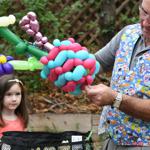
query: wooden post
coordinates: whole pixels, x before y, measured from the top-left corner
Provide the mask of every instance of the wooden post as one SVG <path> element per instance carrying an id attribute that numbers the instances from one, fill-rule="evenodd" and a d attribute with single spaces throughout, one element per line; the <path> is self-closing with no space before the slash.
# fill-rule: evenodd
<path id="1" fill-rule="evenodd" d="M 101 5 L 100 18 L 99 22 L 101 31 L 101 39 L 100 39 L 102 43 L 102 47 L 104 45 L 114 36 L 115 32 L 115 0 L 101 0 Z"/>

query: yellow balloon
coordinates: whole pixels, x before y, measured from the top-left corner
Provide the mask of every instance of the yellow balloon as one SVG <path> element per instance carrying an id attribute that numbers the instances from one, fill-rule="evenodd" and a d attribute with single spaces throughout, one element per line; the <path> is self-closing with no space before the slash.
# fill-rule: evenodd
<path id="1" fill-rule="evenodd" d="M 0 58 L 0 63 L 3 64 L 7 62 L 7 58 L 3 55 L 1 55 Z"/>

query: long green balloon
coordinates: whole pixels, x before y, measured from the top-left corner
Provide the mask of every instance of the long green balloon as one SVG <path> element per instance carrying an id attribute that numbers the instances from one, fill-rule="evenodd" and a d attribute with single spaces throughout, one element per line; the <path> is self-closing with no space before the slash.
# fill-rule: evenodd
<path id="1" fill-rule="evenodd" d="M 15 46 L 16 46 L 16 53 L 21 54 L 25 53 L 26 52 L 30 53 L 31 54 L 37 58 L 38 59 L 39 59 L 43 56 L 45 56 L 49 54 L 32 45 L 30 45 L 27 43 L 26 43 L 11 31 L 6 27 L 0 27 L 0 36 L 2 37 Z"/>
<path id="2" fill-rule="evenodd" d="M 27 60 L 29 61 L 16 60 L 12 60 L 8 62 L 13 66 L 14 70 L 31 70 L 32 71 L 37 70 L 41 70 L 43 68 L 43 64 L 42 64 L 37 60 L 35 59 L 37 58 L 31 57 Z"/>

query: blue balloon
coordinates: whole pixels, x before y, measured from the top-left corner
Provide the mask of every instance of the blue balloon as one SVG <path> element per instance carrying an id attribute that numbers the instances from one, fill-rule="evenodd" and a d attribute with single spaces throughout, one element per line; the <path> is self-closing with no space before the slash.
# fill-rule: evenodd
<path id="1" fill-rule="evenodd" d="M 65 40 L 61 42 L 61 45 L 63 45 L 67 46 L 71 44 L 72 43 L 68 40 Z"/>
<path id="2" fill-rule="evenodd" d="M 89 54 L 89 58 L 95 59 L 96 61 L 95 55 L 93 54 Z"/>
<path id="3" fill-rule="evenodd" d="M 73 80 L 73 76 L 72 72 L 66 72 L 65 75 L 65 79 L 69 81 Z"/>
<path id="4" fill-rule="evenodd" d="M 81 85 L 79 85 L 81 84 L 77 85 L 76 89 L 72 92 L 69 92 L 72 94 L 76 96 L 81 94 L 82 92 L 80 88 Z"/>
<path id="5" fill-rule="evenodd" d="M 73 79 L 74 81 L 78 81 L 82 78 L 85 73 L 86 70 L 85 69 L 82 65 L 80 65 L 76 67 L 73 72 Z"/>
<path id="6" fill-rule="evenodd" d="M 76 52 L 76 58 L 78 58 L 82 60 L 84 60 L 88 58 L 89 57 L 89 53 L 87 51 L 83 50 Z"/>
<path id="7" fill-rule="evenodd" d="M 67 51 L 61 51 L 57 56 L 54 61 L 54 65 L 55 67 L 62 66 L 65 61 L 66 61 L 67 57 Z"/>
<path id="8" fill-rule="evenodd" d="M 53 42 L 53 45 L 57 47 L 61 45 L 61 43 L 59 39 L 55 39 Z"/>
<path id="9" fill-rule="evenodd" d="M 75 58 L 76 55 L 74 51 L 70 50 L 68 50 L 67 53 L 67 57 L 70 59 Z"/>
<path id="10" fill-rule="evenodd" d="M 40 72 L 40 75 L 42 79 L 46 79 L 47 77 L 47 76 L 43 70 Z"/>
<path id="11" fill-rule="evenodd" d="M 49 70 L 48 66 L 45 65 L 43 68 L 43 72 L 44 72 L 46 76 L 50 73 L 50 68 Z"/>
<path id="12" fill-rule="evenodd" d="M 51 69 L 55 67 L 54 62 L 55 61 L 50 60 L 52 61 L 49 61 L 47 65 L 49 69 Z"/>
<path id="13" fill-rule="evenodd" d="M 100 65 L 98 61 L 96 61 L 96 68 L 94 72 L 94 74 L 97 74 L 100 70 Z"/>
<path id="14" fill-rule="evenodd" d="M 55 85 L 59 87 L 61 87 L 65 85 L 67 81 L 66 82 L 65 75 L 66 74 L 61 74 L 61 76 L 60 74 L 58 78 L 54 83 Z"/>

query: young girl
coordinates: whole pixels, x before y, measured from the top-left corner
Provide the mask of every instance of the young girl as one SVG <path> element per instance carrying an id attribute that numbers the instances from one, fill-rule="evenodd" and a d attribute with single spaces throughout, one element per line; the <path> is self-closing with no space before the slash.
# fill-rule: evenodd
<path id="1" fill-rule="evenodd" d="M 28 121 L 28 115 L 26 106 L 25 91 L 23 83 L 12 75 L 5 75 L 1 77 L 0 78 L 0 138 L 3 136 L 2 132 L 9 131 L 23 131 L 26 129 Z"/>

